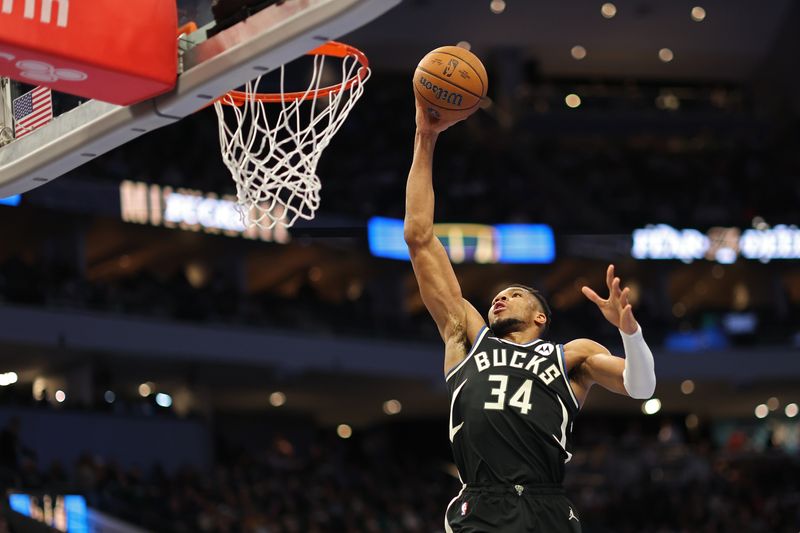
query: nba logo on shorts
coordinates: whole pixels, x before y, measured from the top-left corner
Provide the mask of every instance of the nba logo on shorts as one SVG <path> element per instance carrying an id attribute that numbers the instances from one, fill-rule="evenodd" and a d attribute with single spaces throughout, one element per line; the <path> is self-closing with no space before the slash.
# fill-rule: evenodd
<path id="1" fill-rule="evenodd" d="M 465 516 L 467 514 L 468 510 L 468 501 L 467 503 L 466 501 L 462 503 L 461 508 L 461 516 Z"/>

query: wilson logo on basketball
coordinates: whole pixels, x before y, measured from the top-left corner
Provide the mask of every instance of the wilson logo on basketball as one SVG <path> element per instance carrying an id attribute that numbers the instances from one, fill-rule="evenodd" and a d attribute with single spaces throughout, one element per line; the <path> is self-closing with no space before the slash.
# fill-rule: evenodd
<path id="1" fill-rule="evenodd" d="M 436 85 L 424 76 L 420 76 L 418 82 L 420 86 L 432 92 L 437 99 L 447 102 L 449 104 L 457 106 L 461 106 L 463 101 L 463 95 L 458 93 L 441 88 Z"/>

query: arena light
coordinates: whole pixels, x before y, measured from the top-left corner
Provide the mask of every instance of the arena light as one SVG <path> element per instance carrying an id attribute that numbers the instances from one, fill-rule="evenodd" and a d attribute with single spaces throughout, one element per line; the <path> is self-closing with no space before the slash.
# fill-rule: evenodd
<path id="1" fill-rule="evenodd" d="M 678 97 L 674 94 L 669 92 L 664 92 L 656 97 L 655 103 L 657 108 L 664 110 L 668 110 L 673 111 L 679 109 L 680 105 L 680 101 Z"/>
<path id="2" fill-rule="evenodd" d="M 694 6 L 691 10 L 690 16 L 693 21 L 698 22 L 702 22 L 706 17 L 706 11 L 703 7 L 699 6 Z"/>
<path id="3" fill-rule="evenodd" d="M 106 390 L 104 394 L 104 399 L 106 403 L 111 404 L 115 402 L 116 396 L 114 392 L 110 390 Z"/>
<path id="4" fill-rule="evenodd" d="M 491 0 L 490 5 L 490 11 L 494 14 L 500 14 L 504 12 L 506 8 L 506 2 L 503 0 Z"/>
<path id="5" fill-rule="evenodd" d="M 146 383 L 139 384 L 138 391 L 141 397 L 146 397 L 153 393 L 153 384 L 150 382 Z"/>
<path id="6" fill-rule="evenodd" d="M 466 50 L 471 50 L 471 43 L 467 41 L 463 40 L 458 42 L 456 46 L 462 48 Z"/>
<path id="7" fill-rule="evenodd" d="M 434 224 L 434 232 L 444 246 L 452 262 L 456 263 L 469 262 L 481 263 L 532 264 L 549 264 L 555 260 L 555 239 L 551 228 L 543 224 L 501 224 L 492 226 L 476 224 Z M 370 251 L 373 256 L 399 260 L 409 260 L 409 252 L 403 236 L 403 220 L 381 217 L 372 217 L 368 223 L 368 240 Z"/>
<path id="8" fill-rule="evenodd" d="M 269 403 L 274 407 L 279 407 L 283 406 L 286 402 L 286 396 L 283 392 L 277 391 L 270 394 L 269 399 Z"/>
<path id="9" fill-rule="evenodd" d="M 48 386 L 47 379 L 41 376 L 39 376 L 34 379 L 32 386 L 32 395 L 34 399 L 38 401 L 42 401 L 45 397 L 45 393 Z"/>
<path id="10" fill-rule="evenodd" d="M 693 413 L 686 416 L 685 421 L 686 428 L 691 430 L 696 429 L 699 425 L 699 417 Z"/>
<path id="11" fill-rule="evenodd" d="M 793 418 L 797 416 L 800 410 L 797 403 L 790 403 L 786 405 L 785 410 L 785 415 L 790 418 Z"/>
<path id="12" fill-rule="evenodd" d="M 581 104 L 581 98 L 577 94 L 571 93 L 565 97 L 565 102 L 567 106 L 573 109 L 578 108 Z"/>
<path id="13" fill-rule="evenodd" d="M 733 312 L 724 314 L 721 322 L 725 331 L 732 335 L 749 335 L 755 333 L 758 323 L 758 318 L 756 314 L 751 312 Z"/>
<path id="14" fill-rule="evenodd" d="M 617 9 L 615 4 L 608 2 L 601 5 L 601 14 L 604 18 L 609 19 L 613 18 L 617 13 Z"/>
<path id="15" fill-rule="evenodd" d="M 751 222 L 753 228 L 759 230 L 764 230 L 769 229 L 769 224 L 767 224 L 763 217 L 759 216 L 754 216 Z"/>
<path id="16" fill-rule="evenodd" d="M 693 381 L 691 380 L 684 380 L 681 384 L 681 392 L 685 395 L 689 395 L 693 393 L 695 389 L 695 385 Z"/>
<path id="17" fill-rule="evenodd" d="M 757 418 L 761 419 L 765 418 L 768 414 L 769 413 L 769 409 L 767 405 L 765 404 L 760 404 L 755 407 L 754 413 Z"/>
<path id="18" fill-rule="evenodd" d="M 779 408 L 780 404 L 779 399 L 776 397 L 771 397 L 767 400 L 766 404 L 769 410 L 771 411 L 775 411 Z"/>
<path id="19" fill-rule="evenodd" d="M 155 398 L 156 404 L 162 407 L 167 408 L 171 407 L 172 403 L 172 397 L 165 393 L 158 393 Z"/>
<path id="20" fill-rule="evenodd" d="M 66 395 L 64 391 L 62 390 L 57 390 L 55 393 L 55 399 L 58 403 L 62 403 L 66 400 Z"/>
<path id="21" fill-rule="evenodd" d="M 586 48 L 580 45 L 576 45 L 571 48 L 570 52 L 572 57 L 577 60 L 583 60 L 587 55 Z"/>
<path id="22" fill-rule="evenodd" d="M 662 406 L 661 401 L 657 398 L 652 398 L 642 403 L 642 412 L 647 415 L 653 415 L 659 412 Z"/>
<path id="23" fill-rule="evenodd" d="M 401 413 L 402 407 L 401 402 L 395 399 L 391 399 L 383 403 L 383 410 L 385 414 L 390 415 L 395 415 Z"/>
<path id="24" fill-rule="evenodd" d="M 658 57 L 662 62 L 667 63 L 671 62 L 674 58 L 674 52 L 670 49 L 665 47 L 660 49 L 658 53 Z"/>
<path id="25" fill-rule="evenodd" d="M 349 439 L 352 435 L 352 427 L 347 424 L 339 424 L 336 431 L 338 436 L 343 439 Z"/>
<path id="26" fill-rule="evenodd" d="M 0 386 L 7 386 L 16 383 L 18 380 L 18 375 L 14 372 L 8 372 L 0 374 Z"/>

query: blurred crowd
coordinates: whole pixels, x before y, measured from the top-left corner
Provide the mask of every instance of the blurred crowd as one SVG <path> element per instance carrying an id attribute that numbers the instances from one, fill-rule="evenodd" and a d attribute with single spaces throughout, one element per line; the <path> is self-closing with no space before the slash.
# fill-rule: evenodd
<path id="1" fill-rule="evenodd" d="M 616 123 L 607 105 L 594 109 L 590 98 L 582 109 L 559 111 L 555 101 L 544 110 L 532 91 L 510 103 L 499 98 L 495 105 L 445 132 L 438 143 L 435 167 L 438 220 L 488 223 L 543 222 L 553 226 L 557 234 L 626 234 L 649 223 L 666 223 L 678 228 L 707 228 L 718 224 L 747 228 L 757 220 L 772 224 L 800 222 L 800 126 L 791 120 L 767 125 L 745 108 L 702 110 L 706 120 L 699 124 L 692 108 L 672 110 L 640 109 L 638 117 L 626 113 L 623 127 Z M 181 269 L 166 276 L 140 270 L 113 281 L 91 283 L 69 268 L 18 257 L 0 263 L 0 299 L 7 302 L 116 312 L 182 320 L 244 324 L 383 337 L 437 338 L 436 330 L 425 312 L 409 315 L 387 287 L 400 284 L 399 275 L 385 283 L 365 283 L 356 296 L 336 303 L 321 297 L 308 279 L 294 295 L 245 294 L 227 278 L 213 273 L 201 288 L 193 285 Z M 375 74 L 365 95 L 321 159 L 318 172 L 323 182 L 321 213 L 343 215 L 357 226 L 373 215 L 403 217 L 404 190 L 413 141 L 413 102 L 407 86 L 396 73 Z M 129 143 L 73 171 L 76 176 L 116 183 L 127 178 L 222 193 L 233 193 L 232 181 L 218 154 L 216 115 L 209 109 Z M 720 316 L 731 309 L 703 308 L 686 316 L 674 316 L 662 268 L 654 299 L 637 304 L 637 312 L 647 324 L 654 342 L 679 328 L 683 331 L 711 325 L 719 331 Z M 800 312 L 793 290 L 778 282 L 754 290 L 762 301 L 768 292 L 770 304 L 757 309 L 760 339 L 784 343 L 797 333 L 792 326 Z M 558 318 L 552 330 L 555 339 L 583 335 L 602 341 L 615 333 L 580 306 L 554 305 Z M 778 266 L 769 274 L 777 280 L 783 273 Z"/>
<path id="2" fill-rule="evenodd" d="M 40 469 L 33 458 L 19 464 L 7 486 L 32 491 L 78 492 L 85 495 L 90 506 L 147 529 L 160 532 L 281 533 L 442 533 L 444 509 L 461 487 L 442 445 L 446 439 L 434 432 L 430 437 L 416 425 L 417 436 L 408 436 L 409 427 L 364 429 L 350 440 L 342 440 L 323 430 L 306 442 L 279 434 L 267 446 L 225 447 L 213 471 L 203 472 L 188 468 L 169 473 L 154 464 L 124 470 L 111 458 L 86 454 L 72 467 L 56 464 Z M 688 438 L 678 427 L 665 420 L 658 432 L 645 431 L 632 422 L 619 435 L 604 427 L 603 419 L 576 428 L 577 444 L 574 457 L 567 467 L 566 490 L 577 509 L 585 533 L 796 533 L 800 527 L 800 457 L 773 448 L 758 453 L 749 447 L 713 446 L 707 438 Z M 5 452 L 3 469 L 9 471 Z"/>
<path id="3" fill-rule="evenodd" d="M 727 111 L 701 115 L 701 121 L 689 111 L 642 110 L 640 121 L 621 129 L 611 112 L 599 116 L 593 109 L 538 113 L 526 99 L 482 111 L 444 133 L 438 143 L 435 164 L 438 220 L 490 223 L 519 222 L 545 222 L 560 231 L 584 233 L 621 233 L 651 223 L 667 223 L 676 227 L 749 226 L 756 215 L 773 224 L 800 221 L 800 155 L 795 148 L 800 140 L 800 124 L 768 125 L 741 111 L 733 121 Z M 410 164 L 414 129 L 413 100 L 406 79 L 384 73 L 374 76 L 366 93 L 322 157 L 317 171 L 323 183 L 321 213 L 347 215 L 362 220 L 375 215 L 402 217 L 405 181 Z M 216 192 L 233 193 L 233 184 L 219 154 L 215 113 L 209 110 L 135 140 L 73 172 L 82 176 L 114 180 L 137 179 Z M 691 126 L 675 131 L 671 119 L 687 112 Z M 592 116 L 576 123 L 576 116 L 582 113 Z"/>
<path id="4" fill-rule="evenodd" d="M 403 302 L 403 275 L 379 275 L 364 281 L 355 296 L 334 300 L 324 297 L 307 275 L 295 293 L 283 294 L 273 291 L 246 293 L 235 287 L 231 279 L 220 272 L 211 271 L 208 282 L 201 286 L 193 285 L 183 268 L 163 275 L 143 269 L 115 279 L 90 281 L 68 266 L 36 260 L 31 257 L 12 257 L 0 263 L 0 302 L 66 311 L 85 310 L 162 320 L 222 325 L 228 324 L 309 332 L 318 335 L 348 335 L 381 339 L 409 339 L 435 341 L 440 337 L 426 310 L 408 311 Z M 637 318 L 648 325 L 648 337 L 655 346 L 662 345 L 670 335 L 702 335 L 715 342 L 706 346 L 719 349 L 734 344 L 792 344 L 800 309 L 787 286 L 772 292 L 772 300 L 759 291 L 759 300 L 745 309 L 753 321 L 752 331 L 736 334 L 725 331 L 725 319 L 734 309 L 711 303 L 698 305 L 696 310 L 679 320 L 672 313 L 670 299 L 663 284 L 652 282 L 636 305 Z M 555 318 L 548 337 L 561 342 L 569 338 L 588 337 L 613 347 L 619 340 L 615 330 L 599 319 L 595 307 L 575 302 L 568 306 L 559 306 L 559 300 L 546 293 L 555 311 Z M 752 277 L 753 291 L 758 290 L 757 277 L 763 270 L 745 274 Z M 482 310 L 482 297 L 467 295 Z M 634 272 L 628 276 L 647 276 L 650 272 Z M 774 276 L 781 276 L 782 269 L 773 269 Z"/>
<path id="5" fill-rule="evenodd" d="M 203 287 L 194 287 L 181 269 L 166 277 L 145 270 L 111 281 L 90 281 L 68 267 L 20 257 L 13 257 L 0 264 L 0 302 L 29 305 L 52 309 L 91 310 L 162 319 L 224 324 L 228 323 L 279 328 L 299 329 L 321 333 L 336 332 L 381 337 L 406 335 L 413 332 L 427 336 L 426 321 L 398 320 L 383 324 L 370 315 L 369 294 L 371 290 L 368 286 L 358 299 L 334 303 L 325 301 L 308 282 L 292 296 L 282 296 L 274 293 L 244 294 L 222 276 L 215 276 Z M 395 310 L 395 315 L 403 316 L 402 310 Z"/>

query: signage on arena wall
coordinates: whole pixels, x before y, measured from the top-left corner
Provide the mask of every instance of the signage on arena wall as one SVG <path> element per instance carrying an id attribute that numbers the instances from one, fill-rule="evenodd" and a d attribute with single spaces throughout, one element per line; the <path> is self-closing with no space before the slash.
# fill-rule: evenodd
<path id="1" fill-rule="evenodd" d="M 552 263 L 555 259 L 555 244 L 552 228 L 543 224 L 512 224 L 492 225 L 470 224 L 434 224 L 434 230 L 436 235 L 444 245 L 449 257 L 453 263 L 471 262 L 488 264 L 495 263 L 520 263 L 535 264 Z M 376 257 L 404 260 L 410 260 L 408 249 L 403 236 L 403 220 L 373 216 L 368 222 L 368 235 L 370 251 Z"/>
<path id="2" fill-rule="evenodd" d="M 286 243 L 290 241 L 290 236 L 286 228 L 280 225 L 268 230 L 255 226 L 248 227 L 244 223 L 234 196 L 220 197 L 213 193 L 207 193 L 197 190 L 170 187 L 127 180 L 120 183 L 120 195 L 121 217 L 123 221 L 160 227 L 175 228 L 189 231 L 202 232 L 269 242 Z"/>
<path id="3" fill-rule="evenodd" d="M 80 495 L 62 495 L 40 494 L 35 495 L 19 493 L 8 494 L 9 505 L 14 511 L 50 526 L 56 530 L 68 533 L 84 533 L 89 531 L 88 511 L 85 498 Z"/>
<path id="4" fill-rule="evenodd" d="M 742 230 L 730 227 L 714 227 L 704 233 L 696 229 L 677 229 L 665 224 L 657 224 L 634 230 L 631 256 L 637 259 L 680 260 L 687 263 L 703 259 L 731 265 L 738 257 L 765 262 L 782 259 L 800 259 L 800 230 L 797 226 L 780 224 L 770 228 L 758 229 L 753 228 Z"/>

